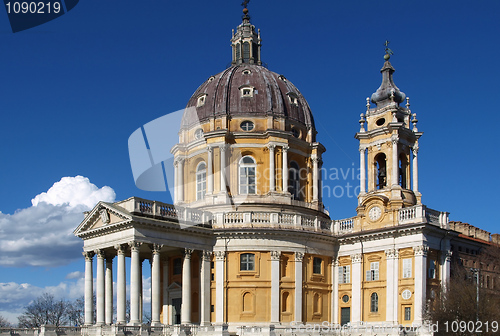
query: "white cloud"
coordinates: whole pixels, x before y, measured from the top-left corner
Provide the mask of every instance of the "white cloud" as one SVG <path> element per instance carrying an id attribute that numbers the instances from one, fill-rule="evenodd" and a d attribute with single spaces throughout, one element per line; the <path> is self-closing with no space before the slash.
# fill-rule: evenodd
<path id="1" fill-rule="evenodd" d="M 66 275 L 65 279 L 77 279 L 84 278 L 84 272 L 79 271 L 75 271 Z"/>
<path id="2" fill-rule="evenodd" d="M 84 280 L 82 277 L 75 282 L 62 282 L 55 286 L 39 287 L 24 283 L 21 284 L 13 282 L 5 283 L 0 283 L 0 315 L 7 319 L 13 324 L 17 324 L 17 317 L 23 313 L 25 307 L 30 304 L 30 302 L 46 293 L 52 294 L 57 299 L 62 299 L 72 301 L 83 296 Z"/>
<path id="3" fill-rule="evenodd" d="M 80 176 L 74 177 L 64 177 L 47 191 L 36 196 L 32 201 L 33 206 L 25 209 L 18 210 L 13 215 L 0 213 L 0 266 L 13 266 L 17 267 L 32 266 L 43 266 L 48 267 L 64 265 L 81 257 L 83 242 L 73 235 L 73 231 L 84 218 L 83 211 L 89 210 L 99 201 L 113 202 L 115 198 L 115 193 L 112 188 L 106 186 L 99 188 L 90 182 L 88 178 Z"/>
<path id="4" fill-rule="evenodd" d="M 107 201 L 114 200 L 115 194 L 112 188 L 105 186 L 99 189 L 98 187 L 91 183 L 88 178 L 79 175 L 74 177 L 64 177 L 58 182 L 54 183 L 52 187 L 46 192 L 44 192 L 36 196 L 32 201 L 33 206 L 36 206 L 42 202 L 54 205 L 60 205 L 67 204 L 72 208 L 82 205 L 86 206 L 89 209 L 93 208 L 99 201 L 105 200 Z"/>

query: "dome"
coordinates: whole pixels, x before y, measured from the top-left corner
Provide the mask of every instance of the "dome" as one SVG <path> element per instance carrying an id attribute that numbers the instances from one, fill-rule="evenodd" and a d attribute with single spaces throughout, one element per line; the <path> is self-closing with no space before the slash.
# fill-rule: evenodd
<path id="1" fill-rule="evenodd" d="M 309 105 L 298 89 L 285 77 L 269 70 L 264 66 L 253 64 L 241 63 L 230 67 L 216 75 L 212 76 L 199 87 L 189 100 L 186 109 L 192 107 L 196 108 L 196 113 L 186 113 L 183 118 L 183 126 L 188 128 L 213 118 L 228 117 L 264 117 L 272 115 L 279 118 L 283 118 L 292 123 L 298 123 L 314 129 L 314 122 Z"/>

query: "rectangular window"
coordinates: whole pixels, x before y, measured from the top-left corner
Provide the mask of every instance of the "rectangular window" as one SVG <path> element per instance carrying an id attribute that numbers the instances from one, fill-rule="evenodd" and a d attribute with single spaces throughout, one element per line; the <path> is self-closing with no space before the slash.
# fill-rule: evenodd
<path id="1" fill-rule="evenodd" d="M 254 271 L 255 269 L 255 255 L 251 253 L 245 253 L 240 255 L 240 271 Z"/>
<path id="2" fill-rule="evenodd" d="M 177 258 L 173 260 L 173 275 L 183 274 L 182 273 L 182 260 L 181 258 Z"/>
<path id="3" fill-rule="evenodd" d="M 403 259 L 403 278 L 411 278 L 412 274 L 412 259 Z"/>
<path id="4" fill-rule="evenodd" d="M 322 274 L 322 259 L 317 257 L 314 257 L 313 262 L 313 274 Z"/>
<path id="5" fill-rule="evenodd" d="M 410 321 L 411 319 L 411 307 L 405 307 L 404 310 L 404 320 L 406 321 Z"/>
<path id="6" fill-rule="evenodd" d="M 371 262 L 370 265 L 370 270 L 366 271 L 366 281 L 375 281 L 379 280 L 379 262 Z"/>
<path id="7" fill-rule="evenodd" d="M 256 178 L 255 167 L 240 167 L 240 194 L 243 195 L 252 194 L 256 194 Z"/>
<path id="8" fill-rule="evenodd" d="M 430 279 L 435 279 L 436 277 L 436 261 L 431 259 L 429 261 L 429 275 L 428 275 Z"/>
<path id="9" fill-rule="evenodd" d="M 346 265 L 348 266 L 340 266 L 339 269 L 339 283 L 350 283 L 350 265 Z"/>

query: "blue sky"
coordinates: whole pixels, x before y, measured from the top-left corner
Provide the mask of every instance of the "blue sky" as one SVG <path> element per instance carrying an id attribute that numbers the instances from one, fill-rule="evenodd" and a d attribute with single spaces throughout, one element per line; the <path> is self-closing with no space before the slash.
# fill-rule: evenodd
<path id="1" fill-rule="evenodd" d="M 230 42 L 231 32 L 241 21 L 241 1 L 105 1 L 87 0 L 79 3 L 73 10 L 59 18 L 36 28 L 12 34 L 5 11 L 0 10 L 0 108 L 3 126 L 0 135 L 0 314 L 12 320 L 31 299 L 47 290 L 72 299 L 83 294 L 81 244 L 69 235 L 81 220 L 89 199 L 119 200 L 134 196 L 170 202 L 169 194 L 139 191 L 134 185 L 126 142 L 131 133 L 149 121 L 183 108 L 196 88 L 210 76 L 224 70 L 231 59 Z M 419 130 L 424 132 L 419 151 L 420 188 L 423 203 L 432 208 L 452 213 L 449 218 L 471 223 L 493 233 L 500 232 L 491 207 L 498 199 L 499 181 L 494 176 L 500 161 L 495 152 L 496 133 L 492 128 L 499 123 L 500 54 L 498 17 L 500 2 L 496 1 L 272 1 L 252 0 L 249 6 L 252 23 L 260 28 L 263 41 L 262 57 L 272 71 L 283 74 L 299 88 L 313 110 L 320 141 L 325 145 L 324 166 L 346 173 L 358 166 L 357 142 L 353 136 L 359 128 L 359 114 L 365 111 L 365 99 L 380 86 L 385 40 L 391 40 L 396 85 L 410 98 L 412 111 L 417 113 Z M 356 198 L 345 194 L 325 200 L 333 219 L 355 216 Z M 324 182 L 331 187 L 357 185 L 357 181 L 349 178 Z M 15 245 L 22 241 L 25 249 Z"/>

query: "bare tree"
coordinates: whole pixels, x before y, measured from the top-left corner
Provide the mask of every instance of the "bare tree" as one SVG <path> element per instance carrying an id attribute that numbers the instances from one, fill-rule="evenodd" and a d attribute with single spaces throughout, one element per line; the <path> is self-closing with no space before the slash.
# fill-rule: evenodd
<path id="1" fill-rule="evenodd" d="M 32 328 L 37 328 L 43 325 L 49 325 L 60 326 L 65 324 L 67 320 L 68 303 L 63 300 L 56 300 L 52 294 L 44 293 L 28 305 L 25 309 L 24 313 L 18 317 L 18 321 L 19 327 Z"/>
<path id="2" fill-rule="evenodd" d="M 496 293 L 489 291 L 485 288 L 478 286 L 471 270 L 456 263 L 453 268 L 454 269 L 453 276 L 448 284 L 447 291 L 442 293 L 430 301 L 426 314 L 429 321 L 439 327 L 433 335 L 471 335 L 470 327 L 460 328 L 460 324 L 478 321 L 475 328 L 488 321 L 498 321 L 500 317 L 500 296 Z M 481 331 L 481 336 L 494 335 L 490 326 L 488 331 L 484 325 L 482 328 L 476 329 Z M 457 327 L 452 329 L 452 324 Z"/>
<path id="3" fill-rule="evenodd" d="M 0 328 L 6 328 L 11 326 L 11 325 L 4 317 L 0 315 Z"/>
<path id="4" fill-rule="evenodd" d="M 79 298 L 72 302 L 68 303 L 67 312 L 67 318 L 69 325 L 74 326 L 80 326 L 84 324 L 84 309 L 85 301 L 83 296 Z"/>

